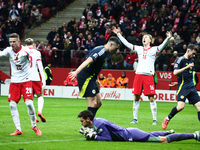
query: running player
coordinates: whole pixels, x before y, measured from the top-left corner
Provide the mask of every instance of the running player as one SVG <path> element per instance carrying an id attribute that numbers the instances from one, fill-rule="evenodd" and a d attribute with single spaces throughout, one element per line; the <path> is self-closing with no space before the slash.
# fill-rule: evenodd
<path id="1" fill-rule="evenodd" d="M 170 86 L 176 86 L 177 84 L 177 94 L 176 92 L 177 98 L 177 106 L 173 108 L 172 109 L 170 113 L 164 120 L 162 124 L 162 128 L 165 129 L 166 129 L 169 122 L 177 113 L 184 109 L 185 105 L 185 103 L 186 97 L 189 101 L 189 103 L 195 105 L 193 106 L 197 109 L 198 117 L 199 122 L 200 120 L 200 98 L 195 87 L 193 80 L 194 62 L 193 58 L 194 58 L 198 50 L 197 49 L 194 44 L 189 44 L 191 45 L 188 45 L 186 53 L 182 56 L 178 58 L 175 62 L 174 66 L 174 70 L 173 74 L 178 77 L 177 78 L 178 83 L 176 82 L 170 84 Z"/>
<path id="2" fill-rule="evenodd" d="M 13 133 L 9 135 L 23 135 L 21 128 L 18 110 L 17 109 L 17 104 L 20 100 L 21 99 L 21 95 L 23 95 L 24 101 L 27 107 L 32 126 L 32 129 L 35 131 L 36 135 L 41 136 L 42 132 L 40 131 L 36 125 L 35 109 L 33 103 L 32 87 L 31 74 L 30 68 L 29 55 L 30 53 L 28 48 L 21 45 L 20 42 L 19 35 L 15 33 L 14 33 L 10 35 L 9 39 L 10 47 L 8 47 L 2 51 L 0 51 L 0 57 L 3 56 L 8 56 L 11 66 L 11 81 L 9 89 L 9 95 L 8 100 L 10 103 L 11 114 L 15 125 L 17 130 Z"/>
<path id="3" fill-rule="evenodd" d="M 80 97 L 85 97 L 88 103 L 88 110 L 89 110 L 95 115 L 97 111 L 100 107 L 102 104 L 102 100 L 99 92 L 100 86 L 100 84 L 98 80 L 97 81 L 97 77 L 103 66 L 108 53 L 112 54 L 115 53 L 120 46 L 120 42 L 117 37 L 110 37 L 110 38 L 107 43 L 103 46 L 99 46 L 94 48 L 88 55 L 88 58 L 74 71 L 69 73 L 69 75 L 73 80 L 76 76 L 77 77 L 80 94 Z"/>
<path id="4" fill-rule="evenodd" d="M 138 59 L 139 57 L 138 65 L 136 71 L 136 73 L 133 84 L 133 89 L 132 93 L 134 94 L 133 109 L 133 115 L 134 117 L 132 122 L 130 123 L 138 123 L 137 116 L 138 116 L 139 102 L 142 91 L 143 90 L 144 95 L 148 96 L 149 102 L 150 100 L 150 105 L 153 117 L 153 125 L 157 125 L 157 105 L 154 97 L 155 93 L 154 81 L 153 74 L 154 76 L 154 65 L 157 54 L 162 51 L 162 50 L 168 42 L 171 37 L 171 32 L 166 32 L 167 37 L 161 45 L 153 47 L 150 46 L 152 40 L 152 36 L 149 34 L 145 34 L 142 39 L 143 46 L 140 46 L 134 45 L 130 43 L 121 35 L 119 30 L 115 27 L 113 27 L 113 32 L 115 33 L 125 46 L 138 53 Z"/>
<path id="5" fill-rule="evenodd" d="M 80 119 L 82 125 L 86 128 L 84 132 L 84 135 L 87 140 L 108 141 L 127 141 L 134 142 L 132 141 L 141 142 L 152 142 L 169 143 L 174 141 L 178 141 L 190 139 L 195 139 L 199 141 L 200 141 L 200 132 L 198 131 L 188 134 L 190 133 L 174 133 L 174 129 L 165 132 L 161 131 L 157 131 L 149 133 L 141 130 L 137 128 L 125 128 L 118 126 L 118 125 L 101 118 L 94 118 L 94 116 L 90 111 L 86 110 L 84 110 L 77 115 Z M 85 127 L 89 127 L 88 129 Z"/>
<path id="6" fill-rule="evenodd" d="M 38 102 L 38 110 L 37 114 L 40 118 L 42 122 L 46 122 L 46 120 L 44 116 L 42 115 L 42 111 L 44 103 L 44 100 L 42 90 L 46 85 L 45 77 L 44 74 L 44 70 L 43 65 L 41 59 L 41 53 L 38 51 L 34 49 L 33 50 L 34 44 L 34 40 L 30 38 L 27 38 L 25 41 L 25 45 L 29 47 L 30 51 L 30 64 L 32 81 L 33 91 L 34 89 L 36 96 L 37 94 Z M 40 81 L 40 75 L 39 77 L 38 68 L 41 76 L 42 81 L 41 79 Z"/>

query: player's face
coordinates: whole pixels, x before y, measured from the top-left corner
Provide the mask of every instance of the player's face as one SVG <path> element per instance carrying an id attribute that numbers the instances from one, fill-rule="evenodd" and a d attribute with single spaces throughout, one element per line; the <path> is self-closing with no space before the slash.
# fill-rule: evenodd
<path id="1" fill-rule="evenodd" d="M 83 127 L 88 127 L 90 122 L 86 119 L 85 119 L 82 117 L 80 117 L 81 125 L 85 126 Z"/>
<path id="2" fill-rule="evenodd" d="M 144 45 L 150 44 L 151 40 L 149 36 L 148 35 L 144 35 L 142 39 L 143 46 Z"/>
<path id="3" fill-rule="evenodd" d="M 9 38 L 9 42 L 11 47 L 12 47 L 13 50 L 17 52 L 19 50 L 20 46 L 20 40 L 19 40 L 16 38 Z"/>
<path id="4" fill-rule="evenodd" d="M 116 53 L 116 52 L 120 47 L 120 46 L 114 43 L 111 43 L 110 46 L 110 53 L 112 54 Z"/>
<path id="5" fill-rule="evenodd" d="M 191 50 L 190 52 L 189 50 L 188 57 L 189 61 L 190 60 L 194 58 L 197 52 L 195 51 L 197 50 Z"/>

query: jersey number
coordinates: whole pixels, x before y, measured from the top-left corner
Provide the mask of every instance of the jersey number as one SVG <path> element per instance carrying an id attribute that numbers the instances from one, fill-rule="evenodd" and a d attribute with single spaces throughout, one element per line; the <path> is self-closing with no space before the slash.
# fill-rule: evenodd
<path id="1" fill-rule="evenodd" d="M 32 88 L 28 88 L 27 86 L 26 90 L 26 94 L 31 94 L 32 92 Z"/>
<path id="2" fill-rule="evenodd" d="M 30 57 L 30 68 L 32 68 L 33 64 L 33 59 L 31 55 Z"/>
<path id="3" fill-rule="evenodd" d="M 143 55 L 143 59 L 146 59 L 146 55 Z"/>

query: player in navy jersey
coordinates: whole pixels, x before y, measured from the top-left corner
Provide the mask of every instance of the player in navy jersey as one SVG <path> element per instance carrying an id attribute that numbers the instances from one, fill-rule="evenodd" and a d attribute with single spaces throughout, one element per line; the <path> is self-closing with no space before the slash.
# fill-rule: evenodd
<path id="1" fill-rule="evenodd" d="M 175 141 L 185 140 L 190 139 L 195 139 L 199 141 L 200 141 L 200 132 L 198 131 L 197 131 L 193 133 L 174 133 L 173 129 L 168 131 L 162 132 L 164 131 L 155 131 L 150 133 L 148 132 L 143 131 L 137 128 L 125 128 L 118 126 L 118 125 L 101 118 L 94 118 L 94 116 L 91 111 L 87 110 L 84 110 L 77 115 L 80 119 L 82 125 L 86 128 L 88 128 L 84 131 L 84 135 L 87 140 L 108 141 L 126 141 L 147 142 L 154 142 L 169 143 Z"/>
<path id="2" fill-rule="evenodd" d="M 176 77 L 177 75 L 177 80 L 178 82 L 171 83 L 170 86 L 176 86 L 177 84 L 177 106 L 172 109 L 170 113 L 164 120 L 162 124 L 162 128 L 165 130 L 170 120 L 171 119 L 179 112 L 184 109 L 185 105 L 185 103 L 186 97 L 191 105 L 192 103 L 197 110 L 198 114 L 198 119 L 200 122 L 200 98 L 195 87 L 193 80 L 194 62 L 193 58 L 194 58 L 198 50 L 196 49 L 195 45 L 191 44 L 189 45 L 188 45 L 186 53 L 182 56 L 178 58 L 175 62 L 174 67 L 174 71 L 173 73 Z"/>
<path id="3" fill-rule="evenodd" d="M 117 37 L 110 37 L 108 41 L 104 46 L 100 46 L 96 47 L 88 54 L 88 58 L 74 71 L 69 73 L 69 76 L 73 79 L 77 77 L 80 94 L 80 97 L 85 97 L 88 103 L 88 110 L 89 110 L 95 115 L 97 111 L 100 107 L 102 104 L 102 102 L 101 97 L 99 92 L 100 86 L 98 79 L 97 81 L 97 76 L 103 67 L 106 58 L 108 53 L 112 54 L 116 52 L 120 47 L 120 43 L 121 44 Z"/>

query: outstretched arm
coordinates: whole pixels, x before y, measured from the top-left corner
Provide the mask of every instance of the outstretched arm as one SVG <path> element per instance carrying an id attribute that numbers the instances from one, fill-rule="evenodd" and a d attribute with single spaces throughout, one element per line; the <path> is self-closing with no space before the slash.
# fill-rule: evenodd
<path id="1" fill-rule="evenodd" d="M 162 44 L 158 46 L 158 51 L 161 52 L 165 46 L 166 46 L 172 36 L 171 30 L 170 33 L 168 30 L 166 34 L 167 36 L 167 37 L 163 42 Z"/>
<path id="2" fill-rule="evenodd" d="M 124 45 L 128 48 L 132 50 L 133 50 L 133 44 L 130 43 L 121 35 L 119 30 L 115 27 L 112 28 L 113 33 L 115 33 Z"/>

